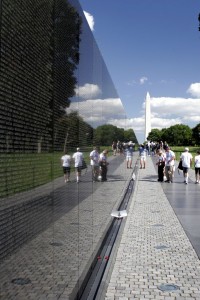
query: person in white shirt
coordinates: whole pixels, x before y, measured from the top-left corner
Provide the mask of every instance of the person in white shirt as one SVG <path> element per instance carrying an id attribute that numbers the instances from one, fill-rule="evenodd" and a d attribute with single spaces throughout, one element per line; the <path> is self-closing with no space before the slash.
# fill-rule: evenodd
<path id="1" fill-rule="evenodd" d="M 92 180 L 95 181 L 93 182 L 98 181 L 99 171 L 99 161 L 100 157 L 97 146 L 92 149 L 94 150 L 90 152 L 90 163 L 92 170 Z"/>
<path id="2" fill-rule="evenodd" d="M 197 154 L 194 159 L 194 163 L 195 171 L 196 182 L 194 183 L 200 183 L 200 149 L 199 151 L 198 149 Z"/>
<path id="3" fill-rule="evenodd" d="M 189 153 L 189 148 L 185 148 L 185 151 L 181 154 L 180 159 L 182 162 L 183 169 L 184 183 L 187 184 L 188 184 L 188 179 L 189 175 L 188 173 L 190 166 L 191 168 L 192 160 L 193 158 L 191 153 Z"/>
<path id="4" fill-rule="evenodd" d="M 67 149 L 64 154 L 61 158 L 61 164 L 63 168 L 64 178 L 65 183 L 70 181 L 70 177 L 71 163 L 71 157 L 68 153 L 67 155 Z"/>
<path id="5" fill-rule="evenodd" d="M 107 160 L 107 158 L 108 150 L 105 149 L 100 155 L 99 163 L 101 172 L 101 181 L 107 181 L 107 169 L 108 171 L 107 167 L 109 164 Z"/>
<path id="6" fill-rule="evenodd" d="M 72 157 L 74 159 L 75 165 L 76 174 L 77 182 L 78 183 L 80 182 L 81 172 L 83 164 L 83 158 L 84 160 L 83 154 L 84 153 L 80 152 L 80 148 L 77 148 L 77 152 L 74 153 Z"/>
<path id="7" fill-rule="evenodd" d="M 170 151 L 170 147 L 166 147 L 165 162 L 165 173 L 167 180 L 164 182 L 173 182 L 174 169 L 175 159 L 175 154 L 171 149 Z"/>

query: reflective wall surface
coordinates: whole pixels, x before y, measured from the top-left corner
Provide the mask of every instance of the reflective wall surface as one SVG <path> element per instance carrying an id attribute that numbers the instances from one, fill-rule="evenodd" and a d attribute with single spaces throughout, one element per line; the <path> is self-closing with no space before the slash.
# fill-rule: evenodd
<path id="1" fill-rule="evenodd" d="M 108 203 L 98 191 L 98 184 L 95 188 L 90 175 L 84 171 L 86 186 L 77 186 L 74 171 L 71 175 L 72 181 L 67 187 L 64 181 L 60 159 L 66 149 L 72 155 L 79 146 L 87 156 L 95 142 L 93 138 L 93 129 L 100 125 L 113 122 L 119 119 L 125 122 L 126 116 L 123 106 L 114 86 L 100 52 L 87 23 L 78 1 L 50 0 L 0 0 L 0 7 L 0 107 L 0 259 L 0 299 L 58 299 L 64 290 L 66 299 L 74 298 L 86 274 L 104 236 L 108 223 L 102 203 L 107 205 L 108 216 L 116 204 L 114 200 Z"/>

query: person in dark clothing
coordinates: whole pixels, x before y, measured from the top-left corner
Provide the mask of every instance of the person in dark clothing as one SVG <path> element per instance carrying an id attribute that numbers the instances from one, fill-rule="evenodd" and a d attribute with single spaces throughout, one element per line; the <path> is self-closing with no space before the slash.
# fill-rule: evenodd
<path id="1" fill-rule="evenodd" d="M 158 154 L 158 159 L 156 164 L 158 165 L 158 181 L 163 182 L 164 178 L 164 174 L 165 160 L 165 156 L 164 156 L 162 151 L 159 151 Z"/>

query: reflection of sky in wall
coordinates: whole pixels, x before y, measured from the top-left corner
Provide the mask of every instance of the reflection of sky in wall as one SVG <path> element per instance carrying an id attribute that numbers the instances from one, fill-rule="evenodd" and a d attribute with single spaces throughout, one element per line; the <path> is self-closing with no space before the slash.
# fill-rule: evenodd
<path id="1" fill-rule="evenodd" d="M 121 119 L 121 123 L 125 123 L 122 121 L 126 118 L 124 108 L 113 83 L 95 40 L 86 20 L 82 9 L 76 1 L 70 0 L 69 2 L 78 9 L 83 21 L 82 26 L 82 33 L 80 37 L 81 41 L 79 50 L 80 54 L 80 60 L 78 68 L 75 73 L 78 82 L 76 90 L 76 96 L 70 99 L 71 100 L 71 104 L 67 111 L 75 110 L 79 110 L 79 115 L 83 117 L 85 121 L 89 123 L 91 126 L 96 127 L 103 124 L 112 124 L 116 125 L 117 120 Z"/>

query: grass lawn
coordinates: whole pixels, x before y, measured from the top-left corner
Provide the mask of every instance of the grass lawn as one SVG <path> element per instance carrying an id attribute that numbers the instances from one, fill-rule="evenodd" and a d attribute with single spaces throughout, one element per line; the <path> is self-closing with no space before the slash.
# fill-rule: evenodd
<path id="1" fill-rule="evenodd" d="M 63 176 L 63 172 L 60 159 L 63 154 L 64 153 L 58 152 L 54 153 L 28 154 L 0 154 L 0 198 L 12 195 L 21 192 L 29 190 L 36 187 L 47 183 L 59 177 Z M 89 162 L 89 152 L 84 152 L 85 161 L 88 165 Z M 74 163 L 72 163 L 71 171 L 74 172 Z"/>
<path id="2" fill-rule="evenodd" d="M 40 153 L 26 154 L 16 153 L 12 154 L 6 153 L 0 153 L 0 198 L 7 197 L 15 194 L 21 192 L 29 190 L 47 183 L 52 181 L 55 179 L 63 176 L 63 170 L 61 164 L 61 157 L 63 154 L 63 152 L 56 152 L 52 153 Z M 90 164 L 90 160 L 89 155 L 93 147 L 91 146 L 83 149 L 84 158 L 88 166 Z M 108 149 L 112 154 L 111 147 L 107 147 L 101 146 L 101 151 L 104 149 Z M 72 161 L 71 168 L 71 172 L 75 171 L 74 170 L 74 164 Z M 74 153 L 68 153 L 72 155 Z"/>

